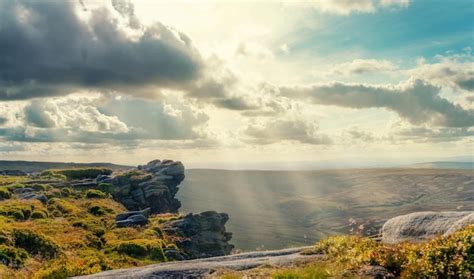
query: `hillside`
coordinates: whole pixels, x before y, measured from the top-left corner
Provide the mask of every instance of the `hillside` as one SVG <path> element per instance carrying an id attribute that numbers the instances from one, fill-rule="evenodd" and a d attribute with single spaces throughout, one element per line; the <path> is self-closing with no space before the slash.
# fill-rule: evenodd
<path id="1" fill-rule="evenodd" d="M 83 163 L 61 162 L 49 162 L 27 161 L 18 161 L 0 160 L 0 170 L 22 170 L 28 172 L 38 172 L 47 169 L 56 169 L 79 168 L 102 167 L 110 168 L 111 170 L 127 169 L 133 168 L 131 166 L 119 165 L 108 163 L 99 162 L 95 163 Z"/>
<path id="2" fill-rule="evenodd" d="M 408 166 L 406 167 L 417 168 L 430 168 L 449 169 L 466 169 L 473 170 L 474 168 L 474 162 L 460 162 L 442 161 L 439 161 L 435 162 L 431 162 L 419 163 Z"/>
<path id="3" fill-rule="evenodd" d="M 250 251 L 257 249 L 276 249 L 295 246 L 309 245 L 326 236 L 353 231 L 361 231 L 367 234 L 375 234 L 386 219 L 399 215 L 417 211 L 432 210 L 474 210 L 474 173 L 470 170 L 432 169 L 350 169 L 344 170 L 299 171 L 236 171 L 214 170 L 188 170 L 177 197 L 183 204 L 182 212 L 200 211 L 212 209 L 229 213 L 230 219 L 226 227 L 235 234 L 231 242 L 239 249 Z"/>
<path id="4" fill-rule="evenodd" d="M 180 183 L 184 178 L 184 167 L 180 162 L 155 160 L 130 170 L 116 172 L 106 168 L 79 168 L 46 170 L 38 174 L 21 176 L 8 176 L 0 175 L 0 278 L 58 278 L 95 273 L 106 270 L 138 266 L 168 261 L 228 255 L 234 246 L 227 243 L 233 235 L 225 230 L 228 214 L 208 211 L 197 214 L 182 215 L 178 213 L 180 202 L 174 198 Z"/>

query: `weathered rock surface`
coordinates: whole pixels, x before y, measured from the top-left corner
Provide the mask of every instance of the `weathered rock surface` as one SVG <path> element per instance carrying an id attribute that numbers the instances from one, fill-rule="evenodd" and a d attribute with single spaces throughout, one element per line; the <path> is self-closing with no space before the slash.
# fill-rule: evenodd
<path id="1" fill-rule="evenodd" d="M 178 200 L 174 198 L 178 190 L 178 186 L 184 178 L 184 167 L 182 163 L 169 160 L 159 161 L 161 160 L 154 160 L 145 165 L 140 166 L 136 169 L 115 177 L 100 177 L 98 181 L 108 181 L 109 178 L 114 187 L 113 194 L 115 199 L 124 204 L 127 209 L 132 210 L 138 210 L 150 208 L 151 213 L 172 213 L 177 212 L 181 204 Z"/>
<path id="2" fill-rule="evenodd" d="M 178 246 L 186 252 L 186 258 L 201 258 L 228 255 L 234 247 L 234 246 L 228 243 L 232 236 L 232 233 L 226 232 L 225 225 L 229 218 L 227 214 L 223 213 L 218 213 L 214 211 L 209 211 L 198 214 L 189 214 L 181 219 L 174 221 L 165 224 L 164 229 L 168 234 L 170 234 L 182 237 L 182 240 L 178 242 Z"/>
<path id="3" fill-rule="evenodd" d="M 446 235 L 454 232 L 470 224 L 474 224 L 474 212 L 470 211 L 460 212 L 436 212 L 429 211 L 425 212 L 418 212 L 400 216 L 390 219 L 382 226 L 382 242 L 387 243 L 398 243 L 406 241 L 415 242 L 419 242 L 441 235 Z"/>
<path id="4" fill-rule="evenodd" d="M 279 267 L 291 265 L 297 263 L 312 261 L 324 257 L 318 254 L 305 255 L 300 252 L 312 247 L 300 247 L 280 250 L 244 253 L 227 256 L 167 263 L 157 264 L 134 268 L 108 271 L 76 278 L 128 278 L 132 279 L 141 278 L 202 278 L 211 277 L 214 272 L 221 270 L 234 270 L 239 271 L 244 270 L 248 270 L 265 265 Z"/>

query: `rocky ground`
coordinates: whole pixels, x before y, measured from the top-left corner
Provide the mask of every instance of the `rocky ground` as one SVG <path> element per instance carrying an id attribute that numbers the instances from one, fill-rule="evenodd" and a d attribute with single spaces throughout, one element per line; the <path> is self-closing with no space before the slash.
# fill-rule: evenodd
<path id="1" fill-rule="evenodd" d="M 301 252 L 312 248 L 310 247 L 293 248 L 280 250 L 257 252 L 250 252 L 227 256 L 185 261 L 151 265 L 144 267 L 119 270 L 114 270 L 77 278 L 177 278 L 191 278 L 212 277 L 213 274 L 223 270 L 230 271 L 239 271 L 253 269 L 262 266 L 274 266 L 275 268 L 314 260 L 323 257 L 319 254 L 306 254 Z"/>

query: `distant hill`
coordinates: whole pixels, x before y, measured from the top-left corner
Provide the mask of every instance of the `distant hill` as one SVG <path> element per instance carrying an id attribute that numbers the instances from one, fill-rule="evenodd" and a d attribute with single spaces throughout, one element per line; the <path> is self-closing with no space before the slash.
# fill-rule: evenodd
<path id="1" fill-rule="evenodd" d="M 99 162 L 95 163 L 81 163 L 59 162 L 48 162 L 26 161 L 14 161 L 0 160 L 0 170 L 22 170 L 28 172 L 38 172 L 47 169 L 69 168 L 76 167 L 104 167 L 109 168 L 113 170 L 123 169 L 127 169 L 132 168 L 131 166 L 119 165 L 114 164 L 110 163 L 103 163 Z"/>
<path id="2" fill-rule="evenodd" d="M 406 167 L 413 168 L 426 168 L 447 169 L 474 169 L 474 162 L 462 162 L 442 161 L 439 161 L 435 162 L 428 162 L 413 164 Z"/>
<path id="3" fill-rule="evenodd" d="M 211 210 L 229 213 L 230 219 L 226 225 L 227 230 L 234 233 L 231 243 L 241 250 L 276 249 L 300 245 L 309 245 L 326 236 L 337 234 L 345 234 L 351 231 L 362 231 L 370 235 L 376 233 L 385 220 L 396 216 L 419 211 L 441 211 L 474 210 L 474 172 L 470 170 L 432 168 L 428 169 L 409 168 L 401 169 L 392 168 L 382 169 L 371 169 L 321 170 L 313 171 L 237 171 L 215 170 L 187 170 L 185 179 L 179 187 L 177 197 L 182 203 L 181 213 Z"/>

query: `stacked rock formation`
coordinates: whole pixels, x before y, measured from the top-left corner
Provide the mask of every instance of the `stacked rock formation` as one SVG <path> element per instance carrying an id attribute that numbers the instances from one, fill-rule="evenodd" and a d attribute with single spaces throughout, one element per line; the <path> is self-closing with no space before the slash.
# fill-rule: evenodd
<path id="1" fill-rule="evenodd" d="M 115 199 L 123 204 L 130 211 L 116 215 L 116 223 L 118 227 L 141 226 L 147 224 L 149 214 L 166 213 L 176 213 L 182 204 L 174 197 L 178 190 L 178 186 L 184 178 L 184 167 L 182 163 L 169 160 L 154 160 L 143 166 L 139 166 L 135 169 L 113 176 L 100 175 L 96 179 L 96 183 L 99 187 L 102 183 L 107 183 L 112 186 L 111 192 Z M 225 230 L 225 224 L 229 218 L 227 214 L 209 211 L 198 214 L 189 214 L 179 219 L 164 224 L 164 231 L 180 240 L 177 244 L 181 251 L 173 250 L 164 251 L 167 258 L 176 260 L 229 255 L 234 246 L 228 243 L 233 235 Z"/>
<path id="2" fill-rule="evenodd" d="M 114 177 L 100 176 L 97 180 L 98 183 L 106 183 L 111 182 L 113 186 L 113 194 L 114 198 L 123 203 L 126 208 L 130 210 L 141 210 L 149 207 L 152 213 L 175 213 L 180 208 L 181 204 L 175 197 L 178 190 L 178 186 L 184 178 L 184 167 L 182 163 L 169 160 L 159 161 L 161 160 L 154 160 L 145 165 L 140 166 L 136 169 Z"/>

